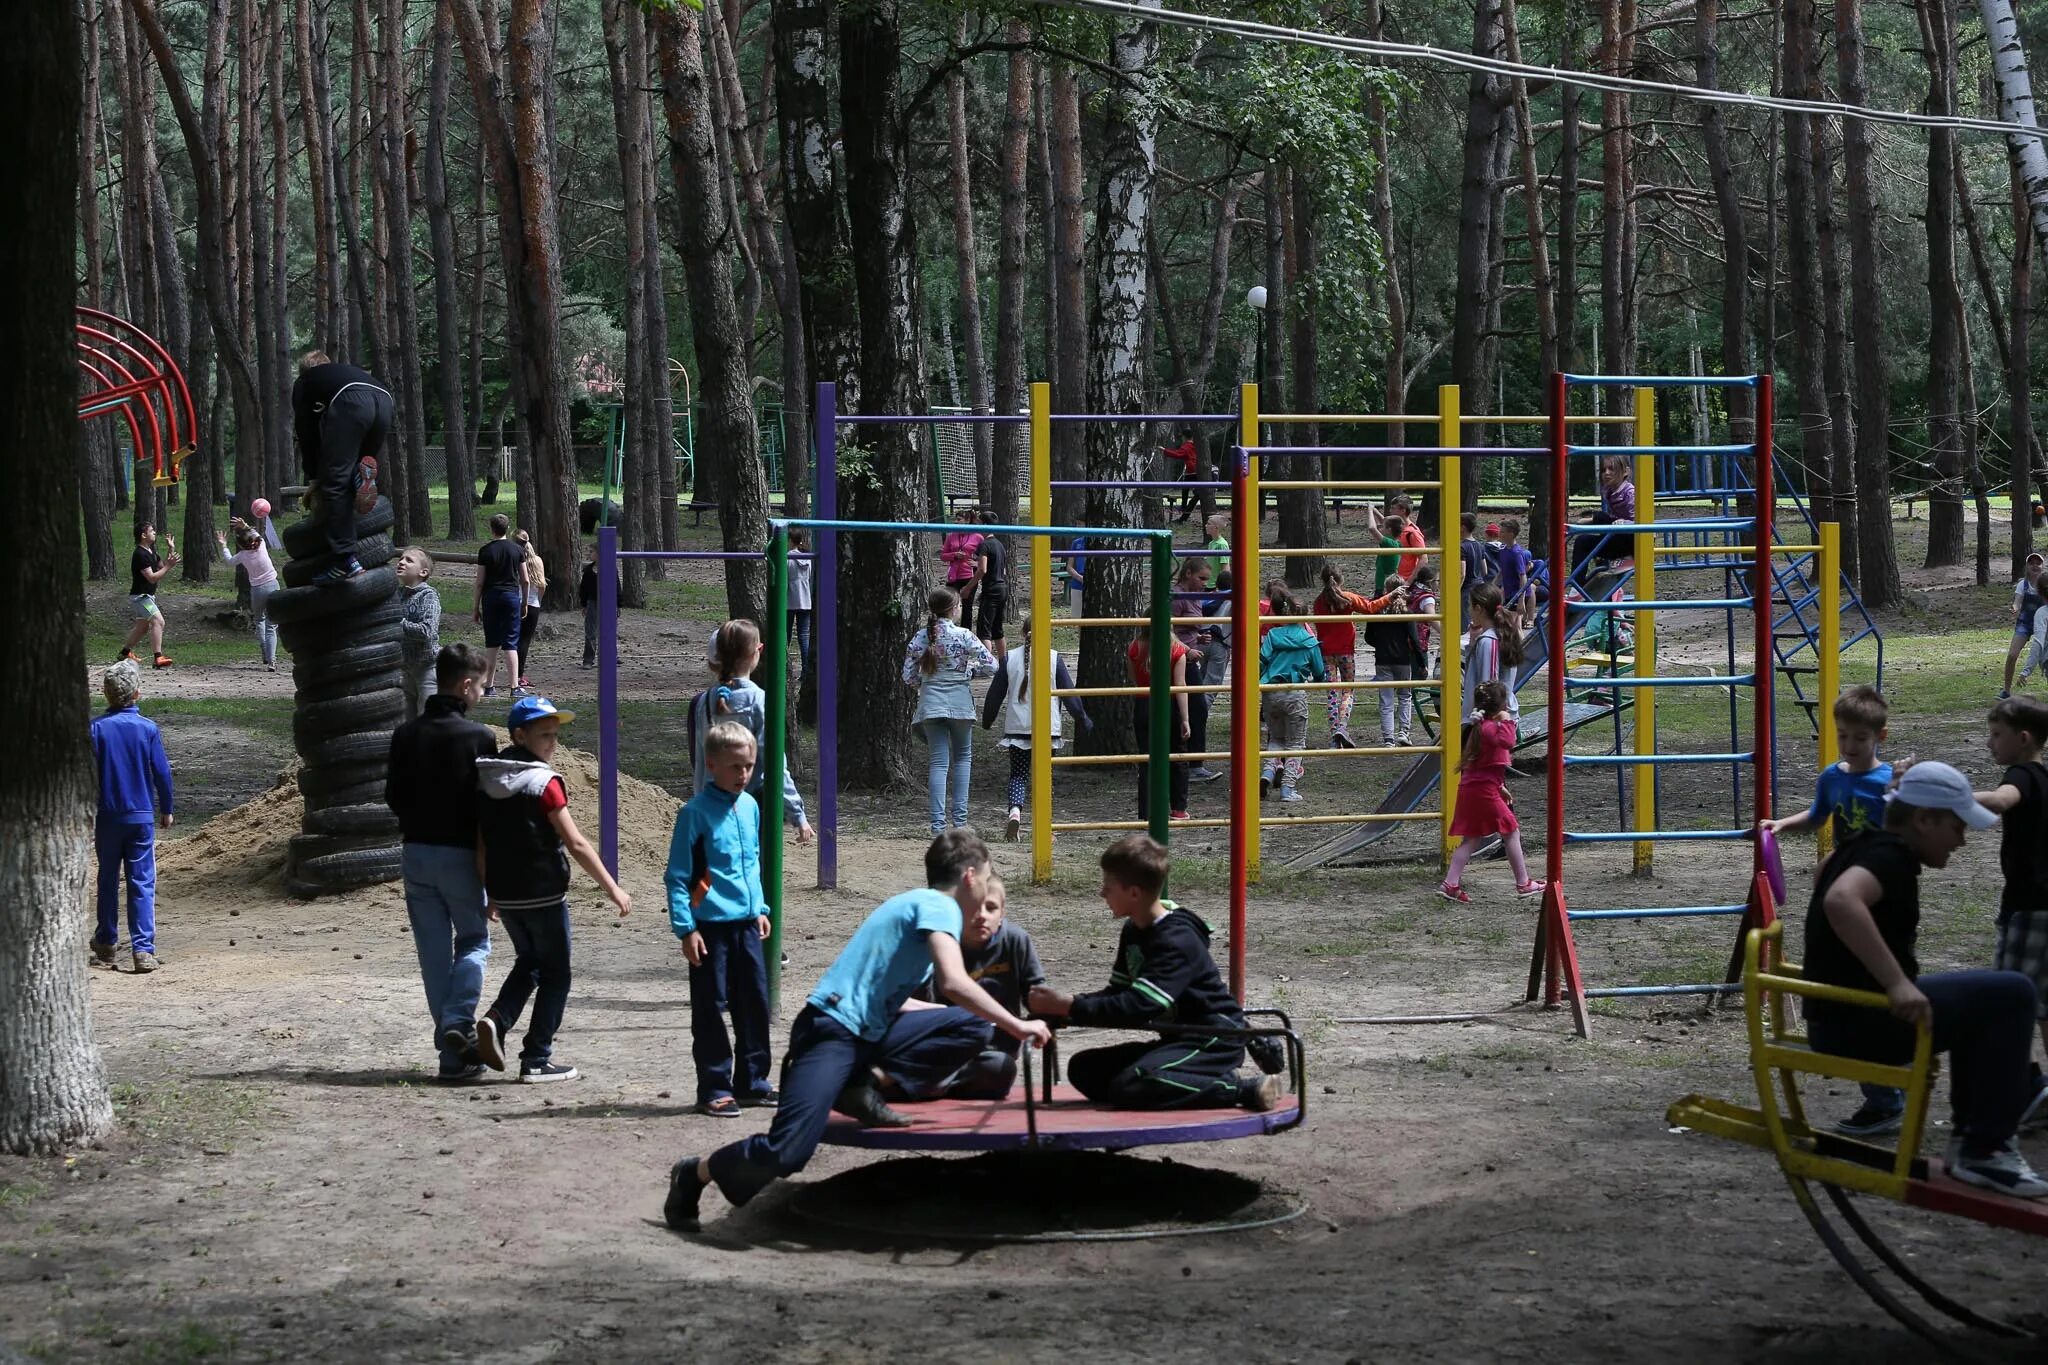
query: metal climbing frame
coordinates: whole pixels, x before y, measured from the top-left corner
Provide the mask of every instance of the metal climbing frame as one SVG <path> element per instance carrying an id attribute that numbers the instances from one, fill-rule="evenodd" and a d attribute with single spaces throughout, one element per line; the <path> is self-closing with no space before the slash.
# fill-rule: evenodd
<path id="1" fill-rule="evenodd" d="M 1575 920 L 1646 919 L 1741 915 L 1745 929 L 1759 922 L 1760 911 L 1752 888 L 1745 903 L 1571 911 L 1566 898 L 1563 857 L 1566 844 L 1635 843 L 1640 868 L 1655 841 L 1751 841 L 1753 824 L 1772 815 L 1773 723 L 1773 563 L 1775 554 L 1817 553 L 1822 562 L 1822 688 L 1831 687 L 1838 653 L 1839 603 L 1833 595 L 1833 536 L 1824 536 L 1818 547 L 1774 544 L 1770 377 L 1641 377 L 1558 374 L 1552 390 L 1551 564 L 1565 564 L 1573 535 L 1625 534 L 1634 537 L 1637 594 L 1623 599 L 1551 603 L 1548 682 L 1550 754 L 1546 886 L 1530 967 L 1527 997 L 1553 1005 L 1568 997 L 1580 1035 L 1590 1032 L 1586 1001 L 1593 997 L 1720 993 L 1736 990 L 1737 959 L 1723 983 L 1585 987 L 1570 927 Z M 1633 446 L 1580 446 L 1566 441 L 1570 391 L 1573 386 L 1631 387 L 1639 392 L 1659 388 L 1744 386 L 1756 389 L 1757 439 L 1753 445 L 1659 447 L 1641 439 Z M 1638 523 L 1571 523 L 1568 474 L 1571 457 L 1626 456 L 1654 481 L 1656 457 L 1678 454 L 1754 458 L 1753 514 L 1654 520 L 1655 484 L 1638 486 Z M 1722 829 L 1661 829 L 1643 815 L 1646 802 L 1654 815 L 1655 788 L 1646 776 L 1662 765 L 1679 763 L 1746 764 L 1752 771 L 1753 820 Z M 1742 675 L 1666 676 L 1655 671 L 1655 612 L 1751 610 L 1755 624 L 1751 671 Z M 1656 743 L 1654 698 L 1661 687 L 1746 687 L 1752 700 L 1752 738 L 1748 750 L 1706 754 L 1665 754 Z M 1638 708 L 1635 752 L 1595 758 L 1574 757 L 1564 750 L 1564 708 L 1570 691 L 1623 686 L 1636 689 Z M 1637 769 L 1638 810 L 1634 830 L 1599 832 L 1568 829 L 1565 789 L 1567 768 L 1586 765 L 1627 766 Z M 1629 612 L 1637 618 L 1635 675 L 1627 678 L 1570 678 L 1565 649 L 1569 615 L 1604 611 Z M 1706 556 L 1740 562 L 1746 584 L 1730 568 L 1729 589 L 1723 597 L 1660 599 L 1654 578 L 1659 555 Z M 1748 538 L 1748 545 L 1659 545 L 1656 537 L 1696 533 Z M 1759 867 L 1752 851 L 1747 885 L 1753 888 Z M 1830 727 L 1822 726 L 1824 761 Z"/>

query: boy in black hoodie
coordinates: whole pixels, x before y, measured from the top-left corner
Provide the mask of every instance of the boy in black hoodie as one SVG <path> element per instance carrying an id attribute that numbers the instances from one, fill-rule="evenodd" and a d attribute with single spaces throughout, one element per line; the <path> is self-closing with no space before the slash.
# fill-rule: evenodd
<path id="1" fill-rule="evenodd" d="M 512 744 L 496 756 L 477 758 L 479 844 L 489 917 L 503 922 L 518 957 L 491 1007 L 476 1023 L 476 1052 L 492 1069 L 504 1069 L 503 1039 L 532 995 L 535 1009 L 520 1050 L 520 1081 L 532 1083 L 577 1080 L 576 1068 L 552 1061 L 552 1041 L 561 1021 L 571 981 L 568 901 L 571 856 L 599 884 L 624 919 L 632 900 L 609 873 L 570 815 L 565 783 L 549 764 L 558 746 L 560 725 L 575 718 L 544 697 L 528 696 L 514 703 L 507 719 Z"/>
<path id="2" fill-rule="evenodd" d="M 1107 989 L 1071 997 L 1045 986 L 1032 987 L 1028 1001 L 1033 1016 L 1098 1027 L 1140 1029 L 1157 1023 L 1244 1029 L 1245 1017 L 1223 983 L 1208 950 L 1209 928 L 1196 915 L 1159 896 L 1168 870 L 1168 850 L 1147 836 L 1134 834 L 1115 841 L 1103 852 L 1101 896 L 1116 918 L 1124 920 Z M 1267 1112 L 1278 1103 L 1281 1087 L 1276 1075 L 1240 1076 L 1246 1050 L 1241 1039 L 1178 1035 L 1091 1049 L 1075 1054 L 1067 1064 L 1068 1080 L 1089 1100 L 1115 1108 L 1144 1110 L 1237 1107 Z"/>

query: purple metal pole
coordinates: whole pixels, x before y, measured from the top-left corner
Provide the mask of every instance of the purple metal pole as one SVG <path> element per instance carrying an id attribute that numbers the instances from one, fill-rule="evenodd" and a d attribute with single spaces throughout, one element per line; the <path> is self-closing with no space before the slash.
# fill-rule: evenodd
<path id="1" fill-rule="evenodd" d="M 837 531 L 820 529 L 815 549 L 814 640 L 813 658 L 816 670 L 818 807 L 818 887 L 824 890 L 837 889 L 837 640 Z M 823 382 L 816 386 L 813 426 L 816 442 L 817 476 L 816 503 L 819 519 L 836 519 L 836 428 L 838 420 L 835 383 Z"/>
<path id="2" fill-rule="evenodd" d="M 617 570 L 618 530 L 606 524 L 598 529 L 597 575 L 599 599 L 599 652 L 600 842 L 600 857 L 615 878 L 619 873 L 618 786 Z"/>

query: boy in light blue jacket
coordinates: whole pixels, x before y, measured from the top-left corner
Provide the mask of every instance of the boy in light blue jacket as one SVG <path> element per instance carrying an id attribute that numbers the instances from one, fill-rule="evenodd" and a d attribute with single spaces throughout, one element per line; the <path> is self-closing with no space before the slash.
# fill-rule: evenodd
<path id="1" fill-rule="evenodd" d="M 702 737 L 704 766 L 710 780 L 678 813 L 665 877 L 671 923 L 689 963 L 694 1063 L 697 1071 L 697 1112 L 715 1117 L 739 1117 L 742 1107 L 774 1107 L 780 1098 L 769 1079 L 770 1031 L 767 976 L 761 944 L 771 929 L 761 878 L 761 816 L 758 804 L 746 789 L 757 759 L 755 739 L 745 723 L 727 719 L 710 725 Z M 730 1039 L 722 1013 L 726 1008 L 733 1018 Z"/>

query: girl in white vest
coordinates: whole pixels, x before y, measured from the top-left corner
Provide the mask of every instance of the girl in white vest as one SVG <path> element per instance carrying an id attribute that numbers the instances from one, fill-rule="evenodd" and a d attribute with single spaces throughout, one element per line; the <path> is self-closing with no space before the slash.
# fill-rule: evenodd
<path id="1" fill-rule="evenodd" d="M 982 721 L 984 729 L 992 728 L 1000 716 L 1003 723 L 1003 735 L 998 744 L 1009 752 L 1008 800 L 1005 837 L 1014 842 L 1018 837 L 1024 805 L 1028 802 L 1033 742 L 1030 664 L 1032 625 L 1028 619 L 1022 624 L 1022 645 L 1007 652 L 996 671 L 983 706 Z M 1080 697 L 1060 697 L 1051 711 L 1051 743 L 1055 751 L 1061 746 L 1063 736 L 1060 709 L 1065 708 L 1084 731 L 1093 727 Z M 1067 690 L 1075 685 L 1062 656 L 1054 652 L 1054 687 Z"/>

